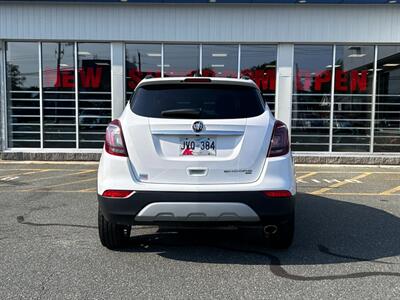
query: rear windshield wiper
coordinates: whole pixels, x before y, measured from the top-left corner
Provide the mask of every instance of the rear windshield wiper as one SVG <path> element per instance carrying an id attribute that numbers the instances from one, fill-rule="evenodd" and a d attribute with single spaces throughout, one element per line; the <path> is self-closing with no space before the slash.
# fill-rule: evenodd
<path id="1" fill-rule="evenodd" d="M 198 117 L 201 113 L 201 109 L 173 109 L 171 110 L 165 110 L 161 112 L 161 115 L 167 117 L 186 117 L 184 116 L 191 117 Z"/>

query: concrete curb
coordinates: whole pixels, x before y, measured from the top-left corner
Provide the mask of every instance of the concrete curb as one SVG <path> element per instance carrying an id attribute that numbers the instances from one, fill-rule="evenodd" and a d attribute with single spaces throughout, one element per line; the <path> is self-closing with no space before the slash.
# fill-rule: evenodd
<path id="1" fill-rule="evenodd" d="M 400 165 L 400 155 L 369 155 L 371 156 L 363 155 L 338 155 L 294 154 L 294 160 L 296 164 L 332 164 L 355 165 Z M 0 160 L 31 161 L 99 161 L 101 154 L 99 153 L 73 153 L 29 152 L 4 152 L 0 154 Z"/>
<path id="2" fill-rule="evenodd" d="M 0 156 L 1 160 L 12 160 L 21 161 L 25 160 L 34 161 L 99 161 L 100 159 L 101 153 L 49 153 L 41 152 L 43 153 L 37 152 L 32 153 L 24 152 L 3 152 Z"/>
<path id="3" fill-rule="evenodd" d="M 395 156 L 391 155 L 383 156 L 385 155 L 372 155 L 368 156 L 360 155 L 351 155 L 335 156 L 331 155 L 327 156 L 322 155 L 318 156 L 314 155 L 302 155 L 294 154 L 294 160 L 296 164 L 332 164 L 355 165 L 400 165 L 400 155 Z"/>

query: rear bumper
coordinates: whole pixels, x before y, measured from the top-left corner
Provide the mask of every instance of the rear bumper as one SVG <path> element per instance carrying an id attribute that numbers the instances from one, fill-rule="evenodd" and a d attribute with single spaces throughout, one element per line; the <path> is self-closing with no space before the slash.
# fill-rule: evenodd
<path id="1" fill-rule="evenodd" d="M 267 158 L 260 176 L 256 181 L 247 183 L 223 184 L 199 184 L 181 184 L 149 183 L 141 182 L 137 180 L 138 175 L 134 167 L 129 160 L 129 158 L 110 155 L 107 152 L 103 151 L 98 170 L 98 194 L 103 194 L 103 192 L 110 189 L 119 190 L 149 191 L 160 192 L 174 192 L 178 191 L 185 192 L 203 193 L 212 192 L 218 193 L 223 192 L 233 192 L 262 191 L 285 190 L 290 191 L 292 195 L 296 195 L 296 185 L 293 162 L 290 152 L 286 155 L 277 157 Z"/>
<path id="2" fill-rule="evenodd" d="M 128 198 L 122 199 L 115 199 L 98 196 L 99 206 L 102 213 L 108 221 L 119 224 L 133 225 L 138 224 L 195 223 L 215 222 L 219 224 L 225 223 L 234 224 L 278 222 L 294 212 L 294 197 L 282 198 L 269 198 L 259 191 L 239 192 L 173 192 L 151 191 L 138 191 Z"/>

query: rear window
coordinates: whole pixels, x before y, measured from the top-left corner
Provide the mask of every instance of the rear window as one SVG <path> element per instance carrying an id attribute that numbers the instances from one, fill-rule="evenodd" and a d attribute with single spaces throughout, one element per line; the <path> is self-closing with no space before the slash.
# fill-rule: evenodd
<path id="1" fill-rule="evenodd" d="M 263 99 L 258 89 L 252 87 L 231 85 L 193 84 L 163 84 L 161 85 L 147 85 L 138 88 L 132 97 L 131 102 L 132 111 L 138 115 L 155 118 L 212 119 L 222 119 L 245 118 L 253 117 L 262 114 L 265 110 Z"/>

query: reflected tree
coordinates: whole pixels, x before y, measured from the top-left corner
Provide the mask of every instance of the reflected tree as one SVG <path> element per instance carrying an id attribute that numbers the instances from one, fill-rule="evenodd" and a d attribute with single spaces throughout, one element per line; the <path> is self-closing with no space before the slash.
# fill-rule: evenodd
<path id="1" fill-rule="evenodd" d="M 10 79 L 11 87 L 12 90 L 22 90 L 22 88 L 26 79 L 26 77 L 22 75 L 21 71 L 19 70 L 19 66 L 8 62 L 7 64 L 7 68 L 8 78 Z"/>

